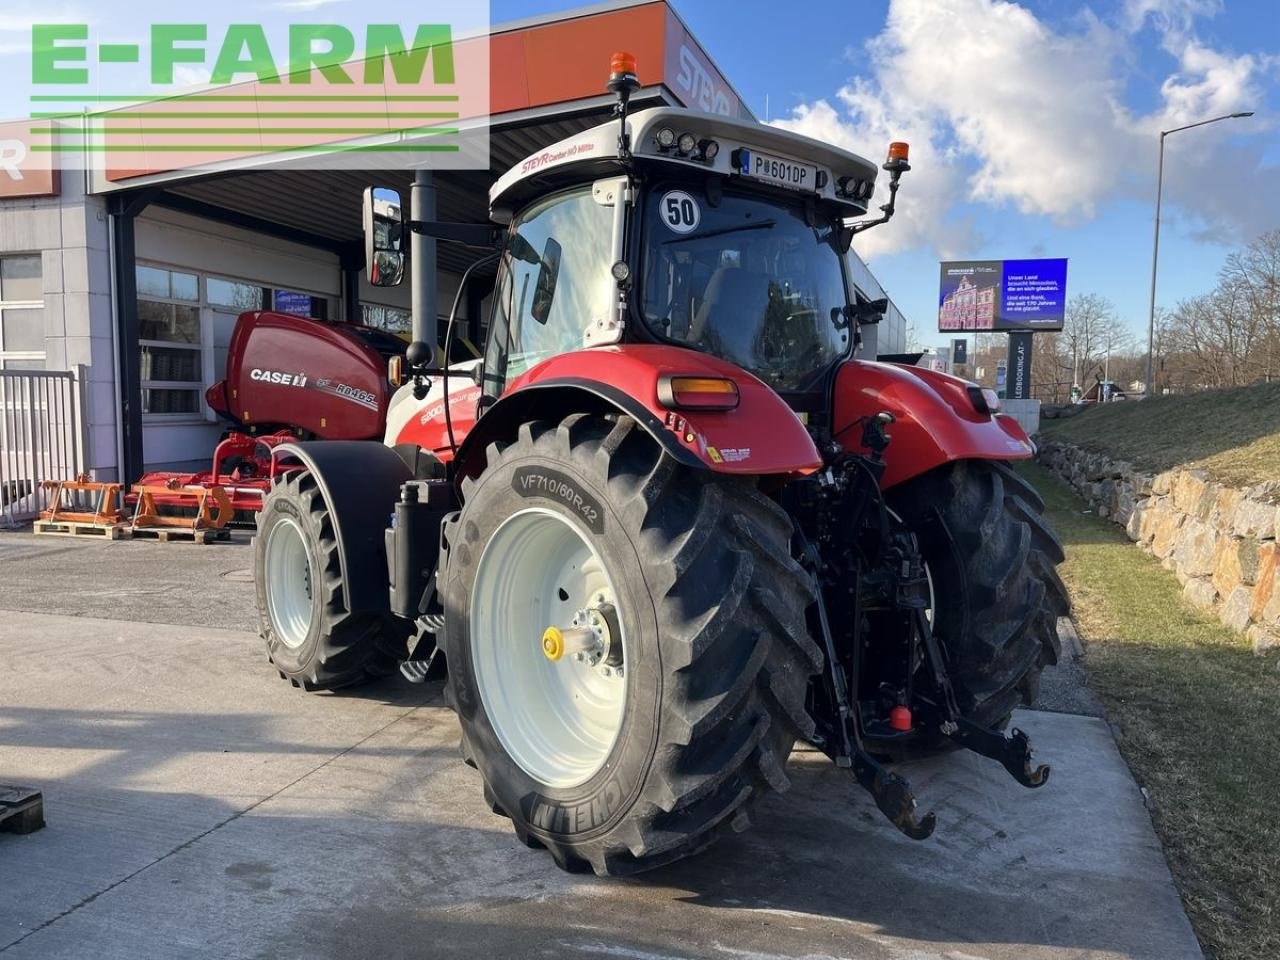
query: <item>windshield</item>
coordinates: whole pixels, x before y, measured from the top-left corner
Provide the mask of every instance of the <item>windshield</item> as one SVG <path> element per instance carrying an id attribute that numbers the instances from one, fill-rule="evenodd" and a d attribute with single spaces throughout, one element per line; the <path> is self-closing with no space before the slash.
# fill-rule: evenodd
<path id="1" fill-rule="evenodd" d="M 736 363 L 779 390 L 804 391 L 833 362 L 847 353 L 851 334 L 843 313 L 848 298 L 832 221 L 807 225 L 802 203 L 725 192 L 712 204 L 702 190 L 659 187 L 649 192 L 644 213 L 643 313 L 650 328 L 663 337 Z"/>
<path id="2" fill-rule="evenodd" d="M 595 321 L 609 316 L 614 300 L 610 258 L 614 210 L 595 202 L 589 186 L 550 197 L 528 208 L 513 225 L 507 239 L 495 292 L 492 323 L 485 362 L 486 391 L 496 396 L 505 385 L 544 359 L 584 347 L 584 334 Z"/>

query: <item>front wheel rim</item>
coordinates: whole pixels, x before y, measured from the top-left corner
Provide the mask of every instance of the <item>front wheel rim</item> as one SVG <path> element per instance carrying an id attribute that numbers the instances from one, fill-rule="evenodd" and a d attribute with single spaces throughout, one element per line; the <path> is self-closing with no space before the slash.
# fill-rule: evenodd
<path id="1" fill-rule="evenodd" d="M 470 645 L 478 692 L 494 731 L 510 758 L 529 776 L 548 787 L 571 788 L 587 782 L 604 768 L 621 732 L 626 703 L 626 642 L 623 611 L 608 569 L 588 535 L 566 517 L 547 509 L 531 508 L 512 515 L 498 527 L 482 551 L 471 600 Z M 590 652 L 550 660 L 541 640 L 549 627 L 568 626 L 591 611 L 617 609 L 611 656 Z"/>
<path id="2" fill-rule="evenodd" d="M 265 562 L 267 605 L 272 627 L 282 643 L 290 649 L 296 649 L 304 643 L 310 632 L 313 614 L 314 569 L 302 529 L 292 517 L 282 517 L 268 531 L 265 549 Z"/>

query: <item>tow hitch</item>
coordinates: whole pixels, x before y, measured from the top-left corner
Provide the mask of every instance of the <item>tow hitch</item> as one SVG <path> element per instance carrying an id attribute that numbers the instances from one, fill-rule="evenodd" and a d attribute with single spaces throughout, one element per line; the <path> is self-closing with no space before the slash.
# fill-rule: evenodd
<path id="1" fill-rule="evenodd" d="M 983 727 L 963 717 L 958 707 L 942 653 L 931 626 L 922 608 L 917 607 L 912 611 L 917 637 L 922 643 L 926 660 L 940 695 L 943 718 L 940 728 L 943 734 L 962 747 L 999 762 L 1017 782 L 1028 788 L 1041 787 L 1048 779 L 1051 768 L 1047 765 L 1033 766 L 1031 742 L 1024 732 L 1016 728 L 1007 736 L 988 728 Z"/>
<path id="2" fill-rule="evenodd" d="M 852 760 L 853 771 L 856 781 L 871 794 L 881 812 L 905 835 L 916 840 L 925 840 L 932 834 L 936 826 L 936 816 L 932 811 L 921 817 L 916 817 L 917 802 L 908 782 L 900 776 L 887 770 L 868 754 L 859 747 Z"/>
<path id="3" fill-rule="evenodd" d="M 945 732 L 948 737 L 962 747 L 999 762 L 1017 782 L 1028 788 L 1041 787 L 1048 779 L 1051 767 L 1043 764 L 1033 767 L 1031 742 L 1024 732 L 1014 727 L 1009 737 L 961 718 L 954 721 L 954 729 Z"/>

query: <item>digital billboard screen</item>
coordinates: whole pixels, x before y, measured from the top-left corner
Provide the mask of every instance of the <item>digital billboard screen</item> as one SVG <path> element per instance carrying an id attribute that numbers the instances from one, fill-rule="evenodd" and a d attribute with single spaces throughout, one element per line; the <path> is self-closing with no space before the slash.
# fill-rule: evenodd
<path id="1" fill-rule="evenodd" d="M 1055 331 L 1062 329 L 1066 302 L 1067 259 L 1030 259 L 1014 260 L 951 261 L 941 263 L 939 306 L 939 331 L 1010 331 L 1014 330 Z"/>

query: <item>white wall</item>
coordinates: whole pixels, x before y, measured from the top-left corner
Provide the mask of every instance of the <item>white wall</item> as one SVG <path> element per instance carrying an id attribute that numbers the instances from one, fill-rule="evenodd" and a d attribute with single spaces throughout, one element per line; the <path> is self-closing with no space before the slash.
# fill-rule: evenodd
<path id="1" fill-rule="evenodd" d="M 46 369 L 66 370 L 77 364 L 86 364 L 88 384 L 86 395 L 89 439 L 85 466 L 107 480 L 115 477 L 116 454 L 116 409 L 113 331 L 110 291 L 109 226 L 104 199 L 85 195 L 83 173 L 65 170 L 61 177 L 61 193 L 58 197 L 0 200 L 0 253 L 40 253 L 42 261 Z"/>
<path id="2" fill-rule="evenodd" d="M 340 296 L 341 282 L 337 255 L 162 208 L 148 207 L 138 219 L 136 230 L 136 256 L 139 261 L 152 261 L 274 286 L 316 292 L 335 298 Z"/>

